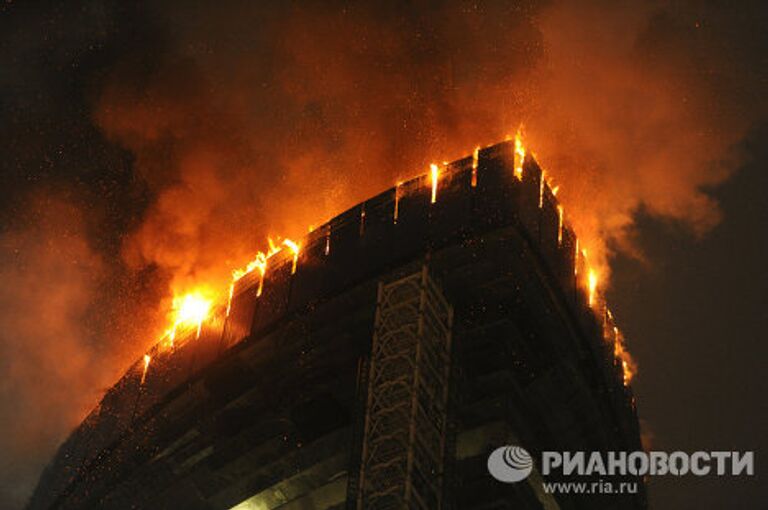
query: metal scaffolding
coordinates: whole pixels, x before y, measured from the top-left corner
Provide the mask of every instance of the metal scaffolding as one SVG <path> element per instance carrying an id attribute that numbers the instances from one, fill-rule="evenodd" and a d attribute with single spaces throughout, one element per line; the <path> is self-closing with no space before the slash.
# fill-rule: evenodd
<path id="1" fill-rule="evenodd" d="M 448 395 L 450 364 L 452 309 L 428 273 L 426 265 L 421 271 L 392 282 L 379 285 L 377 306 L 370 364 L 368 393 L 356 508 L 369 510 L 400 509 L 440 509 L 443 503 L 443 474 L 446 448 Z"/>

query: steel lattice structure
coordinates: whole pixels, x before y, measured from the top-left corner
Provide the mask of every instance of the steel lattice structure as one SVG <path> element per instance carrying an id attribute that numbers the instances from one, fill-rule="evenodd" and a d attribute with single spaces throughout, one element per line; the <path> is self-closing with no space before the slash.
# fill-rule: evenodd
<path id="1" fill-rule="evenodd" d="M 379 284 L 375 325 L 370 362 L 370 371 L 357 507 L 374 510 L 402 508 L 435 509 L 442 507 L 442 485 L 447 423 L 446 414 L 449 387 L 452 309 L 424 266 L 421 271 L 392 282 Z"/>

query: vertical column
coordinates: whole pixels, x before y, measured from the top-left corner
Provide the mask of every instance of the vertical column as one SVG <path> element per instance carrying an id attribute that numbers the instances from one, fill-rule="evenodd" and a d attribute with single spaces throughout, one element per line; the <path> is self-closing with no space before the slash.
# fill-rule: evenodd
<path id="1" fill-rule="evenodd" d="M 452 309 L 430 277 L 426 265 L 421 271 L 387 284 L 380 284 L 370 362 L 368 392 L 356 505 L 357 509 L 438 509 L 442 507 L 443 480 L 446 446 L 448 391 L 449 387 Z"/>

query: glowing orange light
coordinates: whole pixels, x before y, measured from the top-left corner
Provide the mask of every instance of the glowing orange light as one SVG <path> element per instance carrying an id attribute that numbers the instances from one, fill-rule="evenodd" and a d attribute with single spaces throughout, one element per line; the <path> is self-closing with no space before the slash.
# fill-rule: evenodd
<path id="1" fill-rule="evenodd" d="M 589 268 L 588 277 L 588 301 L 590 307 L 594 305 L 596 297 L 596 293 L 598 281 L 597 275 L 595 271 Z"/>
<path id="2" fill-rule="evenodd" d="M 141 379 L 140 383 L 142 386 L 145 382 L 147 373 L 151 360 L 151 356 L 147 354 L 145 354 L 143 360 L 143 370 Z"/>
<path id="3" fill-rule="evenodd" d="M 624 339 L 617 327 L 614 326 L 614 354 L 615 358 L 621 361 L 622 373 L 623 381 L 624 385 L 629 385 L 637 370 L 637 366 L 634 360 L 624 346 Z"/>
<path id="4" fill-rule="evenodd" d="M 178 328 L 196 326 L 198 338 L 203 324 L 211 313 L 213 301 L 207 298 L 210 293 L 200 290 L 196 290 L 187 294 L 175 297 L 173 301 L 173 326 L 167 330 L 168 344 L 173 348 Z M 267 267 L 270 258 L 285 249 L 289 250 L 293 256 L 291 274 L 296 273 L 301 245 L 289 239 L 268 239 L 268 250 L 257 254 L 245 267 L 232 272 L 232 280 L 229 286 L 225 316 L 229 317 L 232 307 L 234 288 L 237 281 L 255 270 L 260 274 L 257 296 L 262 294 Z M 572 236 L 575 240 L 574 276 L 579 274 L 579 264 L 587 274 L 588 302 L 590 307 L 595 307 L 598 300 L 598 274 L 591 268 L 587 258 L 587 249 L 580 249 L 578 237 Z M 617 361 L 621 361 L 624 384 L 628 384 L 636 372 L 636 365 L 624 347 L 618 328 L 613 326 L 614 334 L 616 338 L 614 351 Z M 514 137 L 514 155 L 513 168 L 515 177 L 522 181 L 527 150 L 522 143 L 522 126 Z M 437 164 L 430 164 L 431 204 L 436 203 L 441 170 Z M 542 169 L 539 187 L 539 208 L 543 207 L 545 186 L 549 186 L 553 196 L 557 195 L 560 186 L 551 187 L 552 182 L 547 180 L 546 174 Z M 472 152 L 471 169 L 471 187 L 477 187 L 480 147 L 476 147 Z M 558 245 L 562 245 L 564 225 L 564 208 L 555 201 L 558 213 Z M 613 318 L 610 311 L 606 307 L 603 318 L 604 338 L 608 341 Z M 402 183 L 398 182 L 395 187 L 395 199 L 393 215 L 393 223 L 397 224 L 399 216 L 400 187 Z M 147 354 L 144 358 L 141 384 L 144 384 L 152 357 Z M 327 223 L 325 237 L 325 255 L 330 254 L 330 242 L 331 226 Z M 360 210 L 360 235 L 364 234 L 366 217 L 365 203 Z M 311 224 L 308 232 L 313 232 L 314 228 Z M 535 154 L 531 151 L 531 156 L 535 159 Z M 578 280 L 581 287 L 583 280 Z M 583 259 L 578 256 L 581 252 Z"/>
<path id="5" fill-rule="evenodd" d="M 208 318 L 212 305 L 212 300 L 206 297 L 200 289 L 181 296 L 177 296 L 173 298 L 172 312 L 173 316 L 172 325 L 167 332 L 168 340 L 168 345 L 170 348 L 174 347 L 175 338 L 178 328 L 195 326 L 197 330 L 197 336 L 199 337 L 201 331 L 202 323 Z"/>
<path id="6" fill-rule="evenodd" d="M 295 242 L 289 239 L 283 239 L 283 243 L 293 254 L 292 270 L 292 274 L 296 273 L 298 256 L 300 251 L 300 246 Z"/>
<path id="7" fill-rule="evenodd" d="M 193 292 L 182 296 L 184 297 L 174 299 L 174 308 L 176 311 L 176 324 L 197 324 L 205 320 L 209 313 L 211 306 L 211 301 L 198 292 Z"/>
<path id="8" fill-rule="evenodd" d="M 622 358 L 623 377 L 623 381 L 625 385 L 629 385 L 634 375 L 634 372 L 631 366 L 627 360 L 623 359 Z"/>
<path id="9" fill-rule="evenodd" d="M 262 252 L 258 252 L 255 258 L 247 264 L 244 268 L 238 269 L 233 271 L 232 276 L 233 280 L 236 281 L 257 269 L 258 269 L 263 276 L 265 271 L 267 258 L 276 252 L 272 252 L 268 255 Z"/>
<path id="10" fill-rule="evenodd" d="M 265 265 L 260 268 L 260 274 L 259 283 L 257 289 L 256 296 L 259 297 L 262 295 L 263 291 L 264 282 L 266 269 L 266 260 L 264 264 Z"/>
<path id="11" fill-rule="evenodd" d="M 249 274 L 255 270 L 259 270 L 260 278 L 257 290 L 257 297 L 262 295 L 264 282 L 268 261 L 273 256 L 281 251 L 286 246 L 293 254 L 292 275 L 296 271 L 298 255 L 300 248 L 298 244 L 288 239 L 284 239 L 281 243 L 277 244 L 270 236 L 268 239 L 268 253 L 258 252 L 255 258 L 251 261 L 243 268 L 233 271 L 232 275 L 234 282 Z M 329 251 L 329 244 L 326 245 Z M 326 242 L 329 242 L 329 237 Z"/>
<path id="12" fill-rule="evenodd" d="M 431 203 L 436 203 L 437 197 L 437 191 L 439 175 L 439 167 L 435 164 L 430 164 L 431 174 L 431 186 L 432 190 L 431 199 Z"/>
<path id="13" fill-rule="evenodd" d="M 522 133 L 521 135 L 522 128 L 520 128 L 515 136 L 514 171 L 514 175 L 520 180 L 522 180 L 523 174 L 523 166 L 525 158 L 526 152 L 522 142 Z"/>
<path id="14" fill-rule="evenodd" d="M 194 291 L 183 296 L 174 298 L 173 307 L 175 318 L 173 327 L 174 335 L 177 328 L 181 326 L 190 326 L 195 325 L 197 329 L 197 336 L 199 338 L 203 321 L 208 317 L 212 305 L 212 301 L 204 296 L 200 291 Z"/>
<path id="15" fill-rule="evenodd" d="M 232 299 L 233 299 L 234 287 L 235 282 L 234 281 L 229 284 L 228 298 L 226 312 L 226 317 L 229 317 L 231 309 Z"/>
<path id="16" fill-rule="evenodd" d="M 264 278 L 266 272 L 268 259 L 280 251 L 281 247 L 276 245 L 272 239 L 268 237 L 268 242 L 269 248 L 267 253 L 262 252 L 258 252 L 255 258 L 247 264 L 244 268 L 238 269 L 232 272 L 232 277 L 235 282 L 254 271 L 254 270 L 258 270 L 260 274 L 260 279 L 257 291 L 257 296 L 261 296 L 263 288 Z"/>

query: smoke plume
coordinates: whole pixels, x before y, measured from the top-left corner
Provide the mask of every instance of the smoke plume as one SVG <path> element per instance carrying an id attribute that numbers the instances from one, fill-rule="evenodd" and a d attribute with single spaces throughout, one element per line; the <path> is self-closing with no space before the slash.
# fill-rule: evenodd
<path id="1" fill-rule="evenodd" d="M 3 432 L 0 436 L 0 481 L 0 501 L 6 507 L 21 506 L 31 490 L 36 476 L 69 429 L 79 422 L 98 401 L 102 389 L 114 380 L 116 360 L 101 354 L 86 320 L 104 269 L 102 260 L 85 241 L 84 223 L 79 209 L 67 199 L 54 193 L 38 193 L 27 201 L 27 207 L 17 218 L 16 223 L 0 235 L 0 280 L 3 284 L 0 296 L 0 410 Z"/>
<path id="2" fill-rule="evenodd" d="M 638 253 L 631 240 L 633 214 L 640 210 L 681 222 L 700 234 L 717 223 L 719 212 L 705 190 L 723 181 L 734 166 L 730 149 L 748 126 L 727 113 L 727 101 L 715 101 L 715 95 L 723 92 L 711 69 L 720 58 L 696 46 L 697 18 L 686 12 L 668 12 L 649 4 L 640 7 L 606 2 L 538 6 L 502 3 L 477 6 L 455 3 L 392 8 L 357 4 L 329 9 L 324 5 L 249 7 L 223 12 L 195 8 L 184 11 L 184 24 L 151 69 L 126 65 L 113 73 L 99 102 L 96 118 L 107 134 L 136 153 L 136 168 L 157 194 L 139 227 L 127 239 L 123 252 L 130 265 L 158 265 L 171 275 L 171 287 L 178 291 L 202 281 L 224 282 L 230 269 L 246 261 L 269 234 L 297 235 L 401 178 L 424 172 L 430 163 L 467 155 L 475 145 L 494 143 L 524 124 L 528 144 L 560 188 L 568 220 L 574 224 L 592 258 L 605 272 L 613 249 Z"/>

